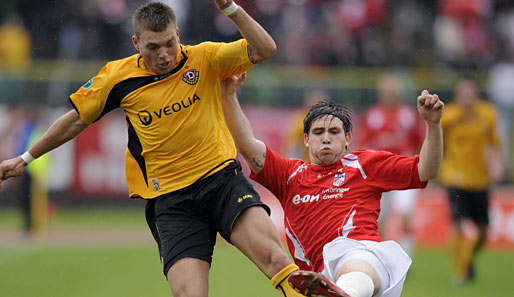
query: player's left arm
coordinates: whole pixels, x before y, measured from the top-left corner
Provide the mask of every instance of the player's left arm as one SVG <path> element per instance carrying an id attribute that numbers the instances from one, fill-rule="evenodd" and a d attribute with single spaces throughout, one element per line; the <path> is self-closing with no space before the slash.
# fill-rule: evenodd
<path id="1" fill-rule="evenodd" d="M 228 15 L 228 16 L 246 40 L 248 44 L 248 55 L 251 62 L 255 64 L 265 61 L 271 58 L 275 52 L 277 47 L 272 37 L 265 31 L 263 27 L 252 18 L 242 7 L 238 7 L 234 12 Z M 217 7 L 222 11 L 226 8 L 231 7 L 233 0 L 215 0 Z"/>
<path id="2" fill-rule="evenodd" d="M 435 178 L 438 174 L 442 162 L 443 148 L 443 140 L 442 135 L 441 120 L 444 104 L 436 94 L 431 94 L 425 89 L 417 99 L 417 106 L 420 116 L 424 119 L 426 126 L 426 133 L 419 156 L 418 171 L 420 181 L 426 181 Z"/>
<path id="3" fill-rule="evenodd" d="M 237 91 L 243 83 L 246 78 L 246 73 L 243 73 L 240 77 L 233 76 L 226 79 L 221 83 L 222 97 L 222 106 L 226 122 L 235 142 L 236 146 L 241 154 L 246 160 L 252 171 L 256 174 L 260 172 L 263 168 L 266 160 L 266 145 L 261 141 L 255 138 L 250 122 L 244 113 L 239 103 L 237 96 Z"/>

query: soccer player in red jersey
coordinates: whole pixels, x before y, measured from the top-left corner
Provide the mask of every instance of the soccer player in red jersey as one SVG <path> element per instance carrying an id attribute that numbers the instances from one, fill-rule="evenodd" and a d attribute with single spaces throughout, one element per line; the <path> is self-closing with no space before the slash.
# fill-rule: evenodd
<path id="1" fill-rule="evenodd" d="M 402 86 L 401 81 L 398 76 L 387 72 L 379 78 L 377 85 L 377 94 L 378 102 L 367 109 L 360 118 L 359 125 L 359 134 L 357 138 L 357 147 L 378 150 L 385 150 L 399 155 L 413 156 L 420 150 L 425 134 L 425 126 L 416 109 L 401 100 Z M 412 189 L 400 191 L 392 191 L 384 193 L 381 202 L 381 211 L 379 219 L 379 233 L 384 237 L 383 226 L 393 211 L 401 216 L 401 234 L 398 240 L 403 249 L 410 255 L 413 248 L 413 242 L 411 234 L 411 221 L 412 209 L 416 202 L 419 189 Z"/>
<path id="2" fill-rule="evenodd" d="M 239 105 L 236 93 L 247 75 L 232 77 L 222 82 L 222 104 L 228 126 L 240 152 L 247 161 L 252 171 L 251 177 L 269 189 L 279 200 L 284 210 L 284 221 L 288 246 L 296 264 L 302 269 L 316 271 L 315 273 L 304 271 L 294 272 L 288 279 L 292 286 L 306 296 L 349 296 L 353 297 L 372 296 L 400 296 L 403 285 L 411 260 L 398 244 L 393 241 L 380 241 L 377 219 L 379 215 L 381 194 L 386 191 L 425 187 L 428 180 L 437 176 L 441 163 L 443 142 L 440 122 L 444 105 L 436 95 L 424 90 L 417 99 L 417 108 L 426 125 L 426 136 L 419 155 L 411 157 L 394 154 L 386 151 L 362 150 L 348 152 L 347 148 L 352 137 L 352 125 L 348 109 L 333 102 L 322 101 L 311 107 L 304 120 L 304 141 L 309 150 L 311 162 L 281 157 L 262 142 L 254 137 L 250 124 Z"/>

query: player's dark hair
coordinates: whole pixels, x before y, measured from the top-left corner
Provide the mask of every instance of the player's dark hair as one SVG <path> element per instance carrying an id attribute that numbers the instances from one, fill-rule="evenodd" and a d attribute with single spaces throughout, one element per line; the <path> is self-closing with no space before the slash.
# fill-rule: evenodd
<path id="1" fill-rule="evenodd" d="M 322 116 L 327 115 L 331 115 L 338 118 L 343 122 L 343 126 L 345 134 L 352 131 L 351 112 L 348 108 L 334 102 L 330 101 L 320 101 L 312 106 L 304 119 L 304 133 L 308 134 L 311 126 L 313 122 Z"/>
<path id="2" fill-rule="evenodd" d="M 133 17 L 133 22 L 134 32 L 137 38 L 143 30 L 149 30 L 155 32 L 161 32 L 167 29 L 170 24 L 176 25 L 176 16 L 172 8 L 165 4 L 160 2 L 150 2 L 141 6 L 134 12 Z"/>

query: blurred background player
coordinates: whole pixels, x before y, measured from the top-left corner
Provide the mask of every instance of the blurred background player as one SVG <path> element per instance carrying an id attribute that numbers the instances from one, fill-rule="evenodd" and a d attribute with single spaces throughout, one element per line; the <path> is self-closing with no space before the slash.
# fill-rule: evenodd
<path id="1" fill-rule="evenodd" d="M 13 179 L 10 183 L 6 185 L 16 198 L 15 203 L 19 205 L 23 219 L 23 229 L 27 239 L 33 239 L 37 240 L 45 238 L 49 221 L 48 180 L 51 170 L 51 157 L 48 153 L 30 164 L 19 178 Z M 15 105 L 11 106 L 7 115 L 11 120 L 5 130 L 1 133 L 1 137 L 3 146 L 0 154 L 1 158 L 8 157 L 12 157 L 13 150 L 18 155 L 23 154 L 44 132 L 45 109 L 37 104 L 33 106 Z"/>
<path id="2" fill-rule="evenodd" d="M 50 154 L 45 154 L 30 164 L 23 173 L 17 188 L 20 205 L 24 215 L 24 228 L 27 235 L 34 236 L 36 239 L 45 237 L 49 220 L 49 205 L 47 184 L 51 168 L 50 169 L 51 158 Z M 25 119 L 27 120 L 21 128 L 18 135 L 18 147 L 17 155 L 21 155 L 41 137 L 45 131 L 42 125 L 44 116 L 41 106 L 25 107 Z"/>
<path id="3" fill-rule="evenodd" d="M 477 253 L 483 246 L 485 242 L 489 223 L 489 191 L 492 183 L 500 182 L 503 178 L 503 168 L 501 143 L 496 124 L 497 120 L 497 110 L 493 104 L 480 99 L 476 81 L 470 76 L 464 75 L 458 78 L 454 88 L 454 101 L 448 104 L 442 119 L 442 124 L 444 140 L 444 153 L 443 162 L 440 174 L 440 181 L 448 190 L 453 226 L 452 253 L 454 283 L 461 285 L 472 280 L 475 276 L 474 263 Z M 464 229 L 466 220 L 471 220 L 476 227 L 476 232 L 469 238 L 465 234 Z"/>
<path id="4" fill-rule="evenodd" d="M 359 130 L 358 148 L 366 148 L 378 150 L 385 150 L 399 155 L 412 156 L 419 152 L 425 135 L 425 125 L 415 108 L 402 101 L 402 83 L 398 76 L 391 73 L 385 73 L 378 79 L 377 88 L 378 103 L 368 108 L 361 116 Z M 400 236 L 398 240 L 404 250 L 411 256 L 413 248 L 413 238 L 411 224 L 411 216 L 419 190 L 414 189 L 399 191 L 392 191 L 383 193 L 381 203 L 381 211 L 379 219 L 379 231 L 385 240 L 389 235 L 385 232 L 389 215 L 394 214 L 400 214 Z"/>

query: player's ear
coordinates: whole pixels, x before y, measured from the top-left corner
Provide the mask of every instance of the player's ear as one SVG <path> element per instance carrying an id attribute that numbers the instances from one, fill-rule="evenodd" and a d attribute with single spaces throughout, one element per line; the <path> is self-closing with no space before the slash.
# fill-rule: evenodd
<path id="1" fill-rule="evenodd" d="M 346 140 L 345 141 L 345 146 L 348 147 L 350 143 L 352 136 L 352 132 L 347 132 L 345 136 Z"/>
<path id="2" fill-rule="evenodd" d="M 310 147 L 309 146 L 308 142 L 309 138 L 307 133 L 304 133 L 304 143 L 306 147 Z"/>
<path id="3" fill-rule="evenodd" d="M 139 43 L 137 38 L 134 34 L 132 37 L 132 41 L 135 48 L 139 51 Z"/>

